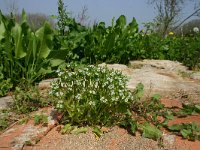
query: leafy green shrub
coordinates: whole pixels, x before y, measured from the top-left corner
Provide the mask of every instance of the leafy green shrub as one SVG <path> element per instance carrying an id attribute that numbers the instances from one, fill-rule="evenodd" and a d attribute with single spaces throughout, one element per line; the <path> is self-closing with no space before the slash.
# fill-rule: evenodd
<path id="1" fill-rule="evenodd" d="M 89 67 L 74 69 L 74 71 L 68 70 L 58 71 L 58 76 L 59 78 L 51 83 L 52 89 L 49 93 L 53 95 L 55 102 L 56 107 L 59 111 L 64 112 L 64 116 L 63 123 L 69 123 L 73 125 L 112 125 L 124 119 L 125 115 L 129 109 L 134 100 L 132 93 L 126 88 L 126 84 L 127 78 L 123 76 L 121 72 L 110 70 L 104 67 L 105 68 L 90 66 Z"/>
<path id="2" fill-rule="evenodd" d="M 38 88 L 34 87 L 29 87 L 25 89 L 18 87 L 16 87 L 14 94 L 14 101 L 12 105 L 12 108 L 13 110 L 19 112 L 17 113 L 22 113 L 22 114 L 31 112 L 36 110 L 41 107 L 46 106 L 50 103 L 47 100 L 41 97 L 43 96 L 41 95 Z"/>
<path id="3" fill-rule="evenodd" d="M 136 49 L 134 48 L 135 43 L 138 39 L 138 25 L 135 18 L 133 18 L 131 22 L 127 25 L 126 16 L 122 15 L 116 20 L 115 24 L 113 19 L 112 24 L 112 26 L 105 27 L 105 23 L 101 22 L 96 26 L 95 25 L 92 31 L 85 37 L 86 41 L 84 49 L 86 59 L 88 59 L 88 62 L 93 63 L 103 62 L 112 63 L 119 63 L 128 64 L 129 60 L 133 59 L 132 58 L 132 55 Z"/>
<path id="4" fill-rule="evenodd" d="M 57 66 L 64 61 L 60 56 L 59 50 L 53 51 L 53 44 L 54 30 L 52 30 L 50 26 L 47 22 L 40 28 L 35 32 L 32 31 L 27 22 L 26 18 L 26 14 L 23 10 L 22 16 L 22 20 L 21 24 L 16 23 L 15 18 L 6 18 L 0 11 L 0 60 L 2 68 L 2 72 L 5 78 L 10 78 L 15 87 L 23 77 L 28 82 L 26 83 L 31 84 L 41 79 L 47 74 L 53 72 L 52 69 Z M 63 57 L 63 54 L 60 55 Z"/>

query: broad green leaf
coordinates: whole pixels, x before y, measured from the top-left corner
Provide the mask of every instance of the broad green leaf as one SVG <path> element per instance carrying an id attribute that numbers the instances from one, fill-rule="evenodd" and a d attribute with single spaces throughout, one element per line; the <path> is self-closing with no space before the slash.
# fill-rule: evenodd
<path id="1" fill-rule="evenodd" d="M 15 57 L 18 58 L 24 58 L 22 57 L 26 56 L 26 52 L 25 52 L 23 47 L 22 44 L 22 29 L 20 25 L 19 24 L 15 24 L 15 26 L 12 30 L 12 34 L 14 39 L 15 51 Z"/>
<path id="2" fill-rule="evenodd" d="M 47 69 L 42 68 L 36 73 L 39 75 L 44 75 L 48 73 L 52 73 L 53 71 L 52 72 L 51 68 L 47 68 Z"/>
<path id="3" fill-rule="evenodd" d="M 158 128 L 154 126 L 149 124 L 150 123 L 144 123 L 142 126 L 143 134 L 142 135 L 147 138 L 150 138 L 156 140 L 160 139 L 162 137 L 162 133 Z"/>
<path id="4" fill-rule="evenodd" d="M 126 17 L 123 15 L 121 15 L 116 21 L 116 26 L 114 27 L 120 27 L 118 28 L 124 29 L 126 25 Z"/>
<path id="5" fill-rule="evenodd" d="M 52 66 L 53 67 L 58 66 L 65 62 L 65 60 L 57 59 L 51 59 L 50 62 Z"/>
<path id="6" fill-rule="evenodd" d="M 66 60 L 66 58 L 69 53 L 66 49 L 62 50 L 52 50 L 49 55 L 48 57 L 49 59 L 53 59 Z"/>
<path id="7" fill-rule="evenodd" d="M 131 23 L 129 23 L 128 27 L 127 25 L 127 30 L 129 30 L 131 34 L 135 33 L 135 36 L 138 31 L 138 26 L 137 22 L 135 18 L 133 18 Z"/>
<path id="8" fill-rule="evenodd" d="M 115 44 L 115 32 L 111 32 L 106 39 L 105 44 L 105 50 L 107 54 L 110 50 L 112 52 L 113 49 Z"/>
<path id="9" fill-rule="evenodd" d="M 22 11 L 22 23 L 25 23 L 27 20 L 27 16 L 24 9 Z"/>
<path id="10" fill-rule="evenodd" d="M 37 38 L 38 42 L 38 47 L 37 45 L 38 50 L 37 54 L 39 58 L 47 58 L 51 50 L 51 48 L 53 37 L 52 33 L 53 33 L 52 29 L 51 29 L 49 24 L 47 23 L 45 23 L 44 26 L 37 30 L 35 34 Z"/>
<path id="11" fill-rule="evenodd" d="M 0 41 L 4 38 L 5 28 L 4 24 L 0 21 Z"/>

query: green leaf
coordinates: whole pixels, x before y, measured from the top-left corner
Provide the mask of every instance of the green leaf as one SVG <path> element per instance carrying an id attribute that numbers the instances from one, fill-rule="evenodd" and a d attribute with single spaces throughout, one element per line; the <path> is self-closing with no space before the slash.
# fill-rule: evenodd
<path id="1" fill-rule="evenodd" d="M 131 123 L 130 121 L 131 131 L 134 135 L 137 129 L 137 122 L 132 121 Z"/>
<path id="2" fill-rule="evenodd" d="M 165 114 L 165 118 L 170 119 L 168 120 L 172 120 L 174 117 L 172 112 L 171 111 L 167 111 Z"/>
<path id="3" fill-rule="evenodd" d="M 131 23 L 129 23 L 128 27 L 127 25 L 127 30 L 129 30 L 132 35 L 133 33 L 133 36 L 137 36 L 138 29 L 138 25 L 136 20 L 137 19 L 133 18 Z"/>
<path id="4" fill-rule="evenodd" d="M 22 57 L 26 56 L 26 51 L 25 53 L 24 49 L 22 45 L 22 29 L 20 25 L 19 24 L 15 24 L 15 28 L 14 26 L 12 30 L 13 39 L 14 37 L 15 52 L 15 57 L 18 58 L 24 58 Z"/>
<path id="5" fill-rule="evenodd" d="M 148 123 L 146 123 L 142 125 L 143 134 L 142 134 L 144 137 L 156 140 L 160 139 L 162 137 L 162 133 L 157 127 L 153 126 Z"/>
<path id="6" fill-rule="evenodd" d="M 4 38 L 5 28 L 4 24 L 0 21 L 0 41 Z"/>
<path id="7" fill-rule="evenodd" d="M 87 129 L 89 128 L 83 127 L 79 128 L 74 128 L 71 132 L 72 134 L 76 134 L 85 133 L 89 130 Z"/>
<path id="8" fill-rule="evenodd" d="M 181 130 L 181 134 L 184 138 L 188 138 L 189 135 L 194 134 L 190 131 L 192 130 L 183 129 Z"/>
<path id="9" fill-rule="evenodd" d="M 104 134 L 103 133 L 99 127 L 94 127 L 92 132 L 97 136 L 100 137 Z"/>
<path id="10" fill-rule="evenodd" d="M 183 127 L 183 126 L 178 124 L 174 124 L 176 125 L 173 125 L 169 127 L 168 128 L 172 131 L 179 131 L 184 128 Z"/>
<path id="11" fill-rule="evenodd" d="M 200 113 L 200 105 L 195 105 L 196 111 L 198 113 Z"/>
<path id="12" fill-rule="evenodd" d="M 136 88 L 134 92 L 135 92 L 136 98 L 139 99 L 144 95 L 144 85 L 142 83 L 138 83 Z"/>
<path id="13" fill-rule="evenodd" d="M 125 28 L 126 24 L 126 17 L 123 15 L 121 15 L 116 21 L 116 27 L 118 27 L 122 29 Z"/>
<path id="14" fill-rule="evenodd" d="M 154 94 L 152 98 L 153 98 L 153 100 L 157 102 L 158 101 L 159 101 L 161 97 L 160 94 Z"/>
<path id="15" fill-rule="evenodd" d="M 65 60 L 57 59 L 51 59 L 50 62 L 52 65 L 52 67 L 58 66 L 65 62 Z"/>
<path id="16" fill-rule="evenodd" d="M 62 128 L 61 133 L 63 134 L 65 134 L 68 133 L 66 134 L 70 133 L 71 133 L 71 132 L 74 128 L 71 124 L 67 124 Z"/>
<path id="17" fill-rule="evenodd" d="M 38 40 L 39 40 L 38 43 L 39 41 L 38 45 L 39 44 L 37 48 L 38 48 L 38 57 L 41 58 L 47 58 L 51 50 L 51 48 L 53 37 L 52 33 L 53 33 L 52 29 L 51 29 L 49 24 L 47 23 L 45 23 L 44 26 L 37 30 L 35 34 Z"/>
<path id="18" fill-rule="evenodd" d="M 27 21 L 27 16 L 25 10 L 23 8 L 22 13 L 22 23 L 28 22 Z"/>

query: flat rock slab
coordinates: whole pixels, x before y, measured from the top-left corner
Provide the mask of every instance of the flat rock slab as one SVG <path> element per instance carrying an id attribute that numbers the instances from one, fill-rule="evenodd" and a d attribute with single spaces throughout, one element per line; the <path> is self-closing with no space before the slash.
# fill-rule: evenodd
<path id="1" fill-rule="evenodd" d="M 136 87 L 138 83 L 142 83 L 144 85 L 146 94 L 149 93 L 153 94 L 154 93 L 158 93 L 162 95 L 163 96 L 168 96 L 174 94 L 178 92 L 181 92 L 189 98 L 191 98 L 195 100 L 199 100 L 200 96 L 200 79 L 199 81 L 197 77 L 199 73 L 200 72 L 195 72 L 193 79 L 184 77 L 179 72 L 183 72 L 187 74 L 192 74 L 192 72 L 186 69 L 188 68 L 184 66 L 180 63 L 167 60 L 144 60 L 142 61 L 131 61 L 129 66 L 118 64 L 102 64 L 99 66 L 106 66 L 111 69 L 122 71 L 124 75 L 128 76 L 129 80 L 128 84 L 127 85 L 129 89 L 134 90 Z"/>
<path id="2" fill-rule="evenodd" d="M 8 106 L 13 100 L 12 96 L 8 96 L 4 97 L 1 97 L 0 100 L 0 109 L 6 109 Z"/>

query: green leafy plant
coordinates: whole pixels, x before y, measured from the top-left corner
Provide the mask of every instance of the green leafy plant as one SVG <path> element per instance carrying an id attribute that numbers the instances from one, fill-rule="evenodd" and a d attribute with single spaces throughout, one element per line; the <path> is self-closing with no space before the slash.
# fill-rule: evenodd
<path id="1" fill-rule="evenodd" d="M 17 112 L 22 114 L 31 112 L 36 110 L 41 107 L 46 106 L 50 103 L 50 102 L 43 98 L 39 91 L 37 87 L 31 87 L 33 86 L 24 89 L 19 87 L 16 87 L 14 94 L 14 100 L 12 105 L 12 109 Z"/>
<path id="2" fill-rule="evenodd" d="M 149 124 L 150 123 L 145 122 L 147 123 L 144 123 L 144 124 L 140 126 L 143 133 L 142 136 L 147 137 L 145 138 L 150 138 L 156 140 L 157 140 L 161 139 L 162 135 L 162 133 L 158 128 L 154 126 Z"/>
<path id="3" fill-rule="evenodd" d="M 71 124 L 67 124 L 62 128 L 61 133 L 64 134 L 68 133 L 75 134 L 85 133 L 89 130 L 88 129 L 87 127 L 82 127 L 72 126 Z"/>
<path id="4" fill-rule="evenodd" d="M 116 20 L 116 23 L 114 23 L 114 18 L 111 26 L 105 27 L 105 23 L 101 21 L 98 25 L 94 26 L 92 30 L 89 30 L 88 34 L 85 37 L 86 43 L 85 41 L 84 54 L 85 58 L 84 59 L 91 63 L 107 62 L 108 63 L 119 63 L 128 64 L 129 60 L 133 58 L 134 51 L 136 50 L 134 46 L 134 42 L 136 42 L 138 38 L 138 25 L 135 19 L 135 17 L 127 26 L 126 23 L 126 18 L 123 14 Z"/>
<path id="5" fill-rule="evenodd" d="M 35 114 L 34 117 L 34 124 L 37 125 L 41 124 L 46 125 L 48 124 L 48 116 L 47 116 L 43 114 Z"/>
<path id="6" fill-rule="evenodd" d="M 174 113 L 175 115 L 180 117 L 183 116 L 181 117 L 194 114 L 200 114 L 200 105 L 183 105 L 185 104 L 181 105 L 184 107 L 179 111 Z"/>
<path id="7" fill-rule="evenodd" d="M 92 125 L 90 126 L 99 125 L 112 125 L 117 123 L 125 117 L 125 113 L 130 109 L 130 104 L 134 103 L 134 99 L 132 93 L 126 88 L 126 84 L 127 78 L 123 76 L 121 72 L 110 70 L 106 68 L 92 66 L 88 66 L 88 67 L 69 70 L 58 71 L 58 80 L 51 83 L 52 91 L 50 92 L 54 99 L 56 107 L 59 111 L 64 112 L 63 122 L 67 124 L 78 125 L 82 126 L 87 125 Z"/>
<path id="8" fill-rule="evenodd" d="M 194 123 L 177 124 L 170 126 L 169 129 L 171 131 L 181 133 L 181 134 L 183 137 L 184 138 L 191 140 L 200 140 L 200 126 L 193 122 Z"/>
<path id="9" fill-rule="evenodd" d="M 0 55 L 1 67 L 2 67 L 1 71 L 6 79 L 11 79 L 11 80 L 15 87 L 24 78 L 27 84 L 32 84 L 37 81 L 42 79 L 45 75 L 52 72 L 52 68 L 57 66 L 66 59 L 60 59 L 63 54 L 59 55 L 59 50 L 53 50 L 53 46 L 54 32 L 47 21 L 41 28 L 40 27 L 37 31 L 33 32 L 28 25 L 26 18 L 26 14 L 23 10 L 22 15 L 22 20 L 21 24 L 16 23 L 14 18 L 7 18 L 0 12 Z M 50 53 L 58 53 L 55 56 Z"/>

